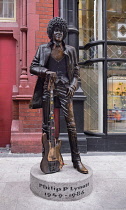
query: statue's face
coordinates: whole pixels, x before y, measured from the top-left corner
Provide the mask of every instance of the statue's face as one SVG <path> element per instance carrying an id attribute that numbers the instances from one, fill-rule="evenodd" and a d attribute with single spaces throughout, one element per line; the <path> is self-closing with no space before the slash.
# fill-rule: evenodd
<path id="1" fill-rule="evenodd" d="M 56 41 L 61 42 L 63 39 L 63 32 L 59 27 L 55 27 L 53 34 L 53 40 Z"/>

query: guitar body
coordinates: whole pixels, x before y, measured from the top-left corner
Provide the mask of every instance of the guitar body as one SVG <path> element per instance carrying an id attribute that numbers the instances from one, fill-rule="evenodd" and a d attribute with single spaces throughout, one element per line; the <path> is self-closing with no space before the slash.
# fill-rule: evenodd
<path id="1" fill-rule="evenodd" d="M 63 159 L 60 153 L 61 144 L 61 140 L 57 140 L 54 147 L 49 140 L 47 140 L 47 136 L 45 132 L 42 137 L 42 142 L 44 149 L 44 155 L 42 160 L 40 164 L 40 167 L 42 171 L 46 174 L 49 174 L 54 173 L 60 171 L 60 170 L 63 166 L 64 162 L 63 164 Z"/>
<path id="2" fill-rule="evenodd" d="M 48 127 L 49 125 L 49 139 L 47 139 L 47 135 L 45 132 L 42 136 L 42 142 L 44 149 L 44 153 L 43 158 L 40 164 L 40 167 L 42 171 L 46 174 L 49 174 L 57 172 L 62 168 L 64 163 L 63 164 L 63 159 L 60 153 L 61 142 L 60 140 L 56 140 L 55 135 L 55 129 L 54 112 L 54 102 L 53 95 L 54 85 L 54 81 L 51 77 L 49 80 L 48 87 L 49 92 L 50 90 L 50 109 L 49 122 Z"/>

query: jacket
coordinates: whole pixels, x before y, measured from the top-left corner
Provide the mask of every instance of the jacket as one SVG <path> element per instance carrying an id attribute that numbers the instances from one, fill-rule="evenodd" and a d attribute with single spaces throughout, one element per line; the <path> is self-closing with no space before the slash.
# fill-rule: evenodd
<path id="1" fill-rule="evenodd" d="M 32 62 L 30 68 L 30 73 L 34 75 L 37 75 L 38 77 L 34 91 L 33 97 L 30 103 L 30 108 L 34 109 L 38 108 L 42 108 L 42 104 L 43 88 L 45 79 L 46 71 L 50 70 L 46 68 L 51 52 L 51 48 L 52 44 L 50 41 L 48 44 L 40 45 Z M 67 70 L 69 82 L 70 85 L 73 85 L 74 82 L 74 86 L 77 87 L 77 83 L 79 76 L 79 67 L 78 65 L 76 51 L 74 47 L 67 45 L 66 46 L 63 42 L 64 46 L 64 54 L 66 55 L 67 65 Z"/>

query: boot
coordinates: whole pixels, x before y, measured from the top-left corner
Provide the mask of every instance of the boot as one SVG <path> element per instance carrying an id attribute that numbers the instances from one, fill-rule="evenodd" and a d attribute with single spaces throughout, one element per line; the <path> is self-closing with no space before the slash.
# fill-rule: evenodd
<path id="1" fill-rule="evenodd" d="M 88 173 L 88 171 L 85 167 L 81 161 L 80 154 L 79 150 L 78 149 L 77 140 L 77 136 L 76 132 L 75 134 L 71 132 L 69 132 L 68 135 L 69 135 L 69 139 L 71 151 L 71 153 L 73 165 L 74 168 L 81 173 L 86 174 Z"/>
<path id="2" fill-rule="evenodd" d="M 77 168 L 77 172 L 78 170 L 79 172 L 84 174 L 88 174 L 88 171 L 85 167 L 81 161 L 82 160 L 74 160 L 73 162 L 73 166 L 76 170 Z"/>

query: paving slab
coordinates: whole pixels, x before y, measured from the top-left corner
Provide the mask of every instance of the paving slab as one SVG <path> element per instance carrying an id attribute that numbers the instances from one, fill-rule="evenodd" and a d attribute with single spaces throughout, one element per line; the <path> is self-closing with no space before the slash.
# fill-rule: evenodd
<path id="1" fill-rule="evenodd" d="M 92 168 L 93 172 L 93 189 L 92 193 L 88 196 L 80 200 L 74 201 L 64 201 L 53 201 L 44 199 L 34 195 L 30 189 L 30 171 L 33 165 L 38 164 L 41 160 L 41 155 L 27 154 L 27 156 L 23 155 L 13 155 L 7 156 L 7 153 L 1 155 L 0 160 L 0 210 L 41 210 L 68 210 L 83 210 L 81 209 L 90 210 L 126 210 L 126 153 L 97 153 L 93 153 L 81 154 L 82 162 Z M 64 162 L 71 159 L 70 154 L 63 154 Z"/>

